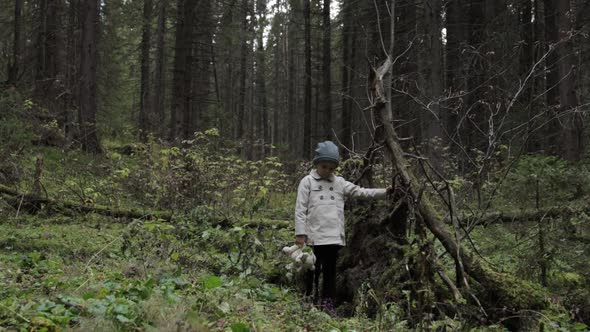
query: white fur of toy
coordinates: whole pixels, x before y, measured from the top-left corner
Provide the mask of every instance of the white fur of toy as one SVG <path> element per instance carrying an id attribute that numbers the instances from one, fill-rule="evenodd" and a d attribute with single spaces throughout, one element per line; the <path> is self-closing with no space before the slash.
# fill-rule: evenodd
<path id="1" fill-rule="evenodd" d="M 282 250 L 285 254 L 291 258 L 292 261 L 293 262 L 287 265 L 287 269 L 291 272 L 299 273 L 303 271 L 310 270 L 312 271 L 315 270 L 315 266 L 316 258 L 313 252 L 308 253 L 304 252 L 305 246 L 299 246 L 296 244 L 289 247 L 285 246 Z"/>

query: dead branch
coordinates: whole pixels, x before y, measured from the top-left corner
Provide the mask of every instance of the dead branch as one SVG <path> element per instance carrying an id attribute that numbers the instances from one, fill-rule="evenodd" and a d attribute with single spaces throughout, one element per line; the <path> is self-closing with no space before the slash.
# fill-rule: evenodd
<path id="1" fill-rule="evenodd" d="M 36 209 L 43 205 L 51 207 L 60 208 L 81 213 L 94 213 L 117 218 L 134 219 L 159 219 L 167 221 L 171 221 L 172 217 L 171 213 L 163 212 L 156 212 L 142 211 L 137 209 L 123 210 L 110 208 L 98 205 L 85 205 L 67 201 L 61 201 L 40 197 L 38 195 L 22 193 L 2 185 L 0 185 L 0 193 L 15 201 L 21 201 L 18 205 L 26 204 L 28 206 L 32 206 Z"/>
<path id="2" fill-rule="evenodd" d="M 392 62 L 390 57 L 377 69 L 373 69 L 371 74 L 372 82 L 370 82 L 373 105 L 375 109 L 381 116 L 385 131 L 385 140 L 393 164 L 397 171 L 402 183 L 407 189 L 407 193 L 417 205 L 415 212 L 429 230 L 440 242 L 456 264 L 464 269 L 465 273 L 479 283 L 483 287 L 488 298 L 487 304 L 490 309 L 504 307 L 517 312 L 524 309 L 538 309 L 547 307 L 548 303 L 542 292 L 530 285 L 510 275 L 494 271 L 483 262 L 466 251 L 447 229 L 442 218 L 432 205 L 427 194 L 420 197 L 421 185 L 412 171 L 398 140 L 393 123 L 393 116 L 387 104 L 389 101 L 384 93 L 383 76 L 391 72 Z"/>
<path id="3" fill-rule="evenodd" d="M 464 215 L 459 218 L 463 225 L 475 226 L 479 225 L 484 226 L 497 223 L 510 223 L 531 221 L 538 220 L 544 217 L 548 218 L 569 217 L 582 214 L 583 213 L 590 214 L 590 206 L 580 208 L 560 207 L 552 207 L 540 210 L 536 209 L 531 209 L 507 212 L 500 212 L 502 211 L 488 213 L 483 216 L 477 215 Z M 449 223 L 452 221 L 448 218 L 445 218 L 445 223 Z"/>

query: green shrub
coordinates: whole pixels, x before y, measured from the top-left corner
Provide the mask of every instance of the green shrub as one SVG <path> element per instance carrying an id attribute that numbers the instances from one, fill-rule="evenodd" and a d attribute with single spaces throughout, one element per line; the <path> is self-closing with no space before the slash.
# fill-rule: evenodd
<path id="1" fill-rule="evenodd" d="M 136 193 L 139 199 L 151 201 L 160 209 L 171 209 L 189 211 L 196 206 L 208 206 L 217 210 L 229 218 L 231 214 L 248 218 L 269 204 L 271 193 L 284 192 L 287 184 L 281 163 L 274 157 L 268 157 L 262 160 L 254 161 L 242 159 L 228 141 L 221 139 L 216 128 L 207 131 L 195 133 L 194 139 L 183 142 L 181 147 L 162 147 L 152 142 L 139 149 L 137 154 L 138 162 L 137 168 L 119 170 L 121 178 L 130 190 Z"/>
<path id="2" fill-rule="evenodd" d="M 529 207 L 560 206 L 580 197 L 590 189 L 590 173 L 584 165 L 572 165 L 566 161 L 554 156 L 525 156 L 520 159 L 509 172 L 502 185 L 500 199 L 503 204 L 521 207 Z"/>

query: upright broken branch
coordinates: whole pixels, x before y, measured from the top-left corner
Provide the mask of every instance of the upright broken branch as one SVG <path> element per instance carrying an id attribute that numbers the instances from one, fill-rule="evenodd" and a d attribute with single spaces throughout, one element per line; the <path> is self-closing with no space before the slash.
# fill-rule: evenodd
<path id="1" fill-rule="evenodd" d="M 494 271 L 482 261 L 471 255 L 462 247 L 447 229 L 441 216 L 431 204 L 427 193 L 423 192 L 420 183 L 412 171 L 401 147 L 393 125 L 393 116 L 391 108 L 387 106 L 390 101 L 386 96 L 386 92 L 384 88 L 384 78 L 389 79 L 393 63 L 390 54 L 383 64 L 377 69 L 372 68 L 370 87 L 374 110 L 381 115 L 385 133 L 385 142 L 390 154 L 391 160 L 403 185 L 416 206 L 415 212 L 417 219 L 422 221 L 428 229 L 442 245 L 455 262 L 456 266 L 461 266 L 465 273 L 483 287 L 483 297 L 482 304 L 489 313 L 501 308 L 511 315 L 525 309 L 539 309 L 546 308 L 548 304 L 543 292 L 537 287 L 507 274 Z"/>

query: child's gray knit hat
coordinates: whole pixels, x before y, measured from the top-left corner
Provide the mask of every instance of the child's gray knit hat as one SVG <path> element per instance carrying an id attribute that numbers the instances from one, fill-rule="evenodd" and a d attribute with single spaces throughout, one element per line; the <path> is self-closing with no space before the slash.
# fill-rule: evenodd
<path id="1" fill-rule="evenodd" d="M 331 141 L 326 141 L 318 143 L 317 147 L 315 151 L 315 156 L 313 160 L 313 165 L 317 164 L 321 161 L 329 161 L 338 164 L 340 160 L 339 151 L 338 147 Z"/>

